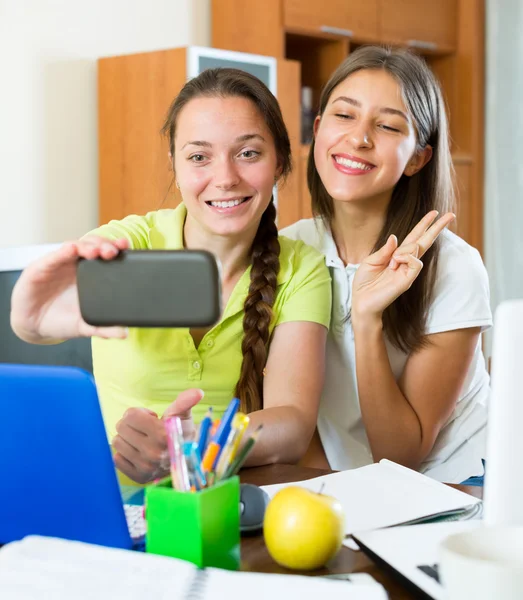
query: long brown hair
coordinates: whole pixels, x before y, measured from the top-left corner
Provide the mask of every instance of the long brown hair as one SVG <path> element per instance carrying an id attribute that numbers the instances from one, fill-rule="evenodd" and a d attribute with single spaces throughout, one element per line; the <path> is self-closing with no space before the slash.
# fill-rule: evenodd
<path id="1" fill-rule="evenodd" d="M 442 214 L 454 208 L 453 168 L 450 153 L 447 118 L 439 84 L 426 64 L 421 58 L 406 50 L 364 45 L 354 52 L 339 66 L 323 89 L 320 100 L 319 115 L 323 115 L 333 90 L 352 74 L 361 70 L 383 70 L 393 76 L 400 86 L 405 104 L 415 125 L 417 136 L 417 152 L 429 145 L 434 149 L 432 159 L 417 173 L 410 177 L 403 174 L 395 187 L 388 207 L 384 226 L 377 239 L 373 251 L 384 245 L 390 234 L 395 234 L 400 244 L 421 218 L 429 211 L 435 209 Z M 383 322 L 385 333 L 393 345 L 405 352 L 409 352 L 422 346 L 427 315 L 435 282 L 440 242 L 436 242 L 423 257 L 424 268 L 409 290 L 403 294 L 384 311 Z M 334 216 L 334 202 L 323 185 L 314 162 L 314 140 L 308 157 L 307 179 L 312 198 L 313 214 L 321 218 L 330 229 Z"/>
<path id="2" fill-rule="evenodd" d="M 251 412 L 262 408 L 263 372 L 267 359 L 270 327 L 280 265 L 279 259 L 280 247 L 276 222 L 276 211 L 273 198 L 263 214 L 251 250 L 251 261 L 250 286 L 244 305 L 242 352 L 243 356 L 240 375 L 235 392 L 241 403 L 241 411 Z M 283 179 L 290 173 L 292 166 L 289 136 L 276 98 L 260 80 L 245 71 L 229 68 L 207 69 L 186 83 L 170 107 L 161 132 L 168 137 L 170 153 L 174 156 L 175 133 L 177 119 L 184 106 L 194 98 L 203 97 L 216 97 L 220 98 L 239 97 L 249 99 L 258 109 L 273 137 L 280 171 Z"/>

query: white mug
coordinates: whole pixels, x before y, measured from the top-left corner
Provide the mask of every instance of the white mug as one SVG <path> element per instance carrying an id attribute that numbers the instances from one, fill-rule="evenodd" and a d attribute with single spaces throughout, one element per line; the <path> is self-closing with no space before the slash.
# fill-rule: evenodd
<path id="1" fill-rule="evenodd" d="M 500 526 L 492 527 L 484 526 L 475 530 L 451 535 L 443 541 L 440 547 L 440 575 L 448 600 L 463 600 L 469 598 L 476 600 L 523 600 L 523 527 L 510 527 Z"/>

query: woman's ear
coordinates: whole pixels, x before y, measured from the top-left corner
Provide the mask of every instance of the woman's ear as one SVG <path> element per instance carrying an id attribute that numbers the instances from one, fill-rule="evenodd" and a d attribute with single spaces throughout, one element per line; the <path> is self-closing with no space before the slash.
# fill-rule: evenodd
<path id="1" fill-rule="evenodd" d="M 315 118 L 313 126 L 313 132 L 315 138 L 321 121 L 321 116 L 319 115 L 315 117 Z"/>
<path id="2" fill-rule="evenodd" d="M 417 173 L 431 160 L 433 152 L 432 148 L 429 144 L 421 150 L 415 153 L 408 163 L 404 171 L 404 175 L 411 177 Z"/>

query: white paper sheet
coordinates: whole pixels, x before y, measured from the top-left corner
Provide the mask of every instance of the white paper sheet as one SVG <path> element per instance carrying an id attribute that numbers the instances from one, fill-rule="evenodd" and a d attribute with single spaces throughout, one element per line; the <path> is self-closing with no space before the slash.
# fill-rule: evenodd
<path id="1" fill-rule="evenodd" d="M 336 498 L 344 508 L 346 522 L 345 533 L 349 534 L 359 531 L 376 529 L 395 525 L 447 511 L 461 509 L 478 503 L 480 500 L 414 471 L 387 460 L 357 469 L 339 472 L 300 482 L 264 486 L 265 491 L 272 497 L 281 489 L 293 485 L 297 485 L 316 492 L 323 488 L 322 493 Z"/>

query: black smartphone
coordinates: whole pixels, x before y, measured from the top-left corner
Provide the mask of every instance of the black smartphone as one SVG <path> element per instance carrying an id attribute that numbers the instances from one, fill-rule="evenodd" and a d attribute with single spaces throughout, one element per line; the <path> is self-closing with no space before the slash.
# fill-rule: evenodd
<path id="1" fill-rule="evenodd" d="M 80 259 L 77 266 L 77 282 L 80 308 L 83 319 L 89 324 L 97 326 L 160 327 L 207 327 L 217 323 L 221 314 L 221 289 L 219 268 L 215 256 L 206 251 L 184 250 L 128 250 L 120 252 L 113 260 L 96 259 L 92 260 Z"/>

